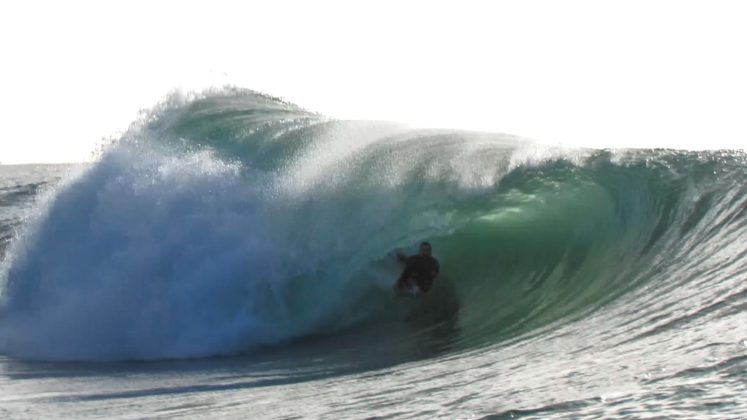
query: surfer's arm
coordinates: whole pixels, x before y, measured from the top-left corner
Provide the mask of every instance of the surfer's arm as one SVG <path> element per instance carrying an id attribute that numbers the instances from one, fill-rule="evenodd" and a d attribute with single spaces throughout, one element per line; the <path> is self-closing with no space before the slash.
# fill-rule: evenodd
<path id="1" fill-rule="evenodd" d="M 434 259 L 433 261 L 433 265 L 431 270 L 431 274 L 433 277 L 437 276 L 440 271 L 440 266 L 438 262 Z"/>
<path id="2" fill-rule="evenodd" d="M 399 278 L 396 283 L 398 287 L 402 287 L 411 276 L 412 274 L 412 270 L 410 267 L 406 267 Z"/>

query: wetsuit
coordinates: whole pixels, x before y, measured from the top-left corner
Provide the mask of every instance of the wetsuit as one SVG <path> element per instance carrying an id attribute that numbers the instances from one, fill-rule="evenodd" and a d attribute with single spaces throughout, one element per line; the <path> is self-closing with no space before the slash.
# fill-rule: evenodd
<path id="1" fill-rule="evenodd" d="M 427 292 L 431 287 L 435 278 L 439 271 L 440 267 L 436 259 L 431 256 L 424 256 L 419 254 L 410 257 L 405 260 L 405 268 L 397 283 L 397 287 L 401 290 L 405 288 L 409 279 L 415 282 L 422 292 Z"/>

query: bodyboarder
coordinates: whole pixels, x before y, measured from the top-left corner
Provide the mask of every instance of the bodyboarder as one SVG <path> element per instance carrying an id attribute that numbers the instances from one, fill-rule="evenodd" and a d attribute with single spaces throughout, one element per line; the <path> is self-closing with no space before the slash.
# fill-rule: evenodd
<path id="1" fill-rule="evenodd" d="M 408 257 L 401 254 L 397 255 L 398 260 L 406 265 L 401 275 L 393 287 L 396 293 L 402 295 L 420 295 L 426 293 L 432 286 L 435 279 L 439 272 L 440 266 L 437 260 L 431 255 L 432 249 L 431 244 L 423 241 L 420 245 L 418 254 Z"/>

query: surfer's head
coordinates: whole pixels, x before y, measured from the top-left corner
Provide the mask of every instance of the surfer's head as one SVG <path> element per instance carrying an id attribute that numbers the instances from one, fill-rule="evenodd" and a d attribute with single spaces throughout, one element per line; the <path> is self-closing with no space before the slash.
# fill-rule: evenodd
<path id="1" fill-rule="evenodd" d="M 425 256 L 430 256 L 431 254 L 432 248 L 430 243 L 428 242 L 423 242 L 420 244 L 419 251 L 420 255 Z"/>

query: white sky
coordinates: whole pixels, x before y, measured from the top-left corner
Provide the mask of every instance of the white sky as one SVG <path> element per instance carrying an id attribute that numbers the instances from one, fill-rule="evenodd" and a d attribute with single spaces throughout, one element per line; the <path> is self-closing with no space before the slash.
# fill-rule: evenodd
<path id="1" fill-rule="evenodd" d="M 98 139 L 122 132 L 136 117 L 138 109 L 151 108 L 173 88 L 194 89 L 229 83 L 269 93 L 334 117 L 397 120 L 418 125 L 508 132 L 553 143 L 607 147 L 747 148 L 747 3 L 736 1 L 452 1 L 289 2 L 165 1 L 90 2 L 70 1 L 3 1 L 0 11 L 0 163 L 87 161 Z"/>

